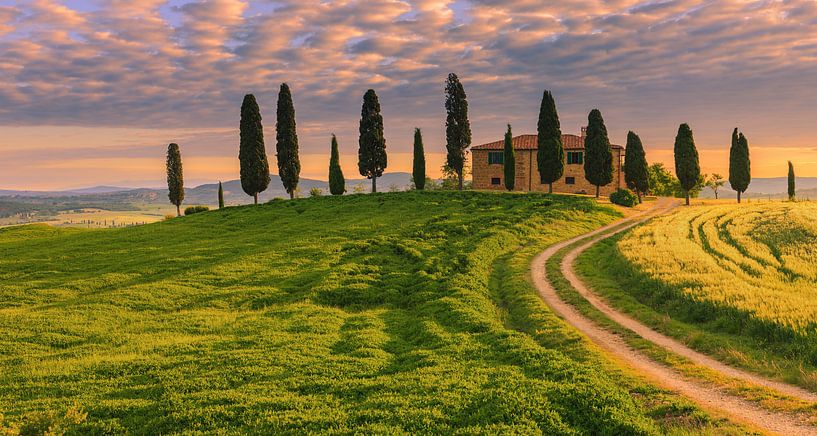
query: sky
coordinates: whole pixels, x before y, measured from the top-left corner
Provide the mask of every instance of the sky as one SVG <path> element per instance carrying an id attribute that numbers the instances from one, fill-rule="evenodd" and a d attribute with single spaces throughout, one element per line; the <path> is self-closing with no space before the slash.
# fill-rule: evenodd
<path id="1" fill-rule="evenodd" d="M 177 141 L 181 147 L 187 185 L 238 178 L 238 122 L 243 94 L 255 93 L 261 107 L 271 165 L 275 168 L 275 106 L 280 83 L 289 83 L 295 104 L 303 177 L 326 180 L 331 133 L 337 133 L 345 177 L 357 178 L 357 132 L 363 93 L 373 87 L 380 97 L 389 157 L 387 172 L 411 170 L 413 127 L 422 128 L 430 176 L 437 176 L 444 159 L 444 81 L 450 71 L 458 74 L 467 92 L 474 145 L 499 140 L 510 122 L 515 134 L 535 133 L 540 99 L 545 88 L 555 93 L 563 133 L 579 133 L 593 107 L 602 110 L 612 143 L 625 144 L 628 129 L 640 134 L 649 160 L 672 166 L 672 145 L 680 122 L 691 125 L 704 171 L 727 174 L 731 130 L 737 126 L 749 138 L 753 177 L 786 176 L 786 160 L 793 160 L 798 176 L 817 176 L 817 144 L 813 141 L 817 98 L 817 2 L 801 0 L 768 1 L 638 0 L 359 0 L 256 0 L 0 0 L 0 189 L 65 189 L 98 185 L 163 186 L 166 144 Z"/>

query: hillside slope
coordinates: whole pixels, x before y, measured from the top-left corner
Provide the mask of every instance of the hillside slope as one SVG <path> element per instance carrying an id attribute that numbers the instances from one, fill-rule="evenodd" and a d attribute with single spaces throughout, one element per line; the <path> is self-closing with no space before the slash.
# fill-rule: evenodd
<path id="1" fill-rule="evenodd" d="M 305 431 L 332 432 L 480 432 L 645 434 L 662 432 L 675 425 L 710 425 L 702 413 L 654 388 L 638 384 L 601 359 L 583 339 L 545 308 L 525 279 L 530 258 L 544 246 L 610 222 L 618 215 L 586 198 L 464 192 L 403 193 L 312 198 L 209 212 L 146 226 L 105 230 L 56 229 L 40 225 L 0 230 L 0 408 L 0 429 L 65 419 L 81 431 L 156 433 L 223 430 L 229 433 Z"/>

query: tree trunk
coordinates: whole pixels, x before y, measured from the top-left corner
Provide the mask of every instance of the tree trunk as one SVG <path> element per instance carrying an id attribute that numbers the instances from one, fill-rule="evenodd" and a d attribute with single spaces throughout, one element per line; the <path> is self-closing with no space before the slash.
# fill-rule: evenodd
<path id="1" fill-rule="evenodd" d="M 376 185 L 376 177 L 372 177 L 372 193 L 376 193 L 377 192 Z"/>
<path id="2" fill-rule="evenodd" d="M 638 203 L 641 204 L 642 202 L 642 195 L 640 191 L 636 190 L 637 197 L 638 199 Z"/>
<path id="3" fill-rule="evenodd" d="M 600 194 L 600 185 L 596 185 L 595 198 L 599 198 Z"/>
<path id="4" fill-rule="evenodd" d="M 715 193 L 715 198 L 717 201 L 718 197 L 718 192 L 717 190 L 713 193 Z"/>
<path id="5" fill-rule="evenodd" d="M 741 203 L 741 193 L 739 190 L 737 193 L 737 202 L 740 203 Z"/>
<path id="6" fill-rule="evenodd" d="M 690 197 L 688 189 L 686 192 L 685 190 L 686 204 L 688 207 L 690 204 Z"/>
<path id="7" fill-rule="evenodd" d="M 552 183 L 549 183 L 549 189 L 548 193 L 551 194 L 553 193 L 553 187 Z"/>
<path id="8" fill-rule="evenodd" d="M 254 196 L 254 204 L 257 205 L 258 203 L 258 193 L 255 193 Z"/>
<path id="9" fill-rule="evenodd" d="M 461 168 L 461 170 L 457 172 L 458 176 L 458 188 L 461 192 L 463 189 L 463 171 Z"/>
<path id="10" fill-rule="evenodd" d="M 176 206 L 177 208 L 177 216 L 181 216 L 180 207 L 181 206 L 177 204 Z"/>
<path id="11" fill-rule="evenodd" d="M 294 195 L 294 189 L 290 191 L 289 190 L 290 199 L 294 199 L 295 198 Z"/>

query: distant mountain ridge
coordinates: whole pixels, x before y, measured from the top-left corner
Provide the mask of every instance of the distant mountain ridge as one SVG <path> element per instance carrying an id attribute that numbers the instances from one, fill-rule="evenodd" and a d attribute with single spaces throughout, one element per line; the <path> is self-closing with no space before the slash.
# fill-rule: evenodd
<path id="1" fill-rule="evenodd" d="M 753 178 L 744 196 L 749 197 L 764 197 L 768 196 L 775 197 L 787 195 L 788 185 L 787 177 L 777 177 L 773 178 Z M 812 190 L 817 189 L 817 177 L 796 177 L 796 187 L 798 191 Z M 736 197 L 736 192 L 730 188 L 728 179 L 724 186 L 719 189 L 719 198 Z M 712 190 L 708 188 L 704 188 L 701 193 L 701 198 L 715 198 Z"/>
<path id="2" fill-rule="evenodd" d="M 91 187 L 57 191 L 40 191 L 0 190 L 0 197 L 37 198 L 73 197 L 101 199 L 107 197 L 120 201 L 131 198 L 150 203 L 162 203 L 167 201 L 166 190 L 162 188 L 138 188 L 101 185 Z M 787 194 L 787 177 L 774 178 L 754 178 L 751 183 L 744 197 L 781 197 Z M 216 204 L 218 183 L 214 182 L 186 188 L 185 204 Z M 401 190 L 407 189 L 411 183 L 411 174 L 406 172 L 386 173 L 378 179 L 378 187 L 380 191 L 387 191 L 394 186 Z M 252 198 L 244 193 L 239 180 L 224 181 L 225 203 L 233 205 L 252 203 Z M 259 195 L 259 201 L 268 201 L 273 198 L 284 198 L 288 196 L 278 176 L 272 174 L 269 188 Z M 817 177 L 797 177 L 796 182 L 798 194 L 803 197 L 817 197 Z M 320 188 L 328 195 L 328 182 L 316 179 L 302 178 L 299 183 L 300 196 L 308 196 L 311 188 Z M 366 193 L 371 190 L 371 179 L 346 179 L 347 190 L 351 193 L 356 185 L 362 185 Z M 719 191 L 719 198 L 735 197 L 735 191 L 731 190 L 728 181 Z M 710 188 L 704 188 L 700 194 L 701 198 L 714 198 Z"/>
<path id="3" fill-rule="evenodd" d="M 0 190 L 0 197 L 35 198 L 67 198 L 88 199 L 92 197 L 97 200 L 107 197 L 121 201 L 129 198 L 150 203 L 161 203 L 167 201 L 166 190 L 162 188 L 132 188 L 101 185 L 92 187 L 58 191 L 34 191 Z M 185 189 L 185 197 L 184 204 L 199 204 L 212 205 L 217 203 L 218 182 L 199 185 Z M 394 172 L 385 174 L 378 178 L 378 188 L 382 191 L 387 191 L 395 186 L 400 190 L 406 190 L 410 186 L 412 177 L 410 173 L 402 172 Z M 252 197 L 246 195 L 241 187 L 240 180 L 231 180 L 223 182 L 225 194 L 225 203 L 233 205 L 252 203 Z M 273 198 L 287 198 L 288 194 L 284 188 L 278 175 L 273 174 L 268 188 L 259 195 L 259 201 L 266 202 Z M 321 180 L 301 178 L 298 186 L 301 196 L 308 196 L 311 189 L 316 188 L 324 190 L 328 195 L 328 182 Z M 371 180 L 365 179 L 346 179 L 347 192 L 351 193 L 356 185 L 362 184 L 367 193 L 371 188 Z"/>

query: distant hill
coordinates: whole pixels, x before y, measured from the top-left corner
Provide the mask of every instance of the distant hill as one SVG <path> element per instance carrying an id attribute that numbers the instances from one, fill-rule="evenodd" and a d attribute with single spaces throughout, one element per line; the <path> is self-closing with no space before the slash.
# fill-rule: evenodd
<path id="1" fill-rule="evenodd" d="M 786 177 L 777 177 L 773 178 L 753 178 L 744 196 L 749 197 L 765 197 L 769 196 L 774 197 L 787 195 L 788 184 Z M 796 177 L 796 185 L 799 190 L 817 190 L 817 177 Z M 730 188 L 728 180 L 725 185 L 719 190 L 719 197 L 735 197 L 736 193 Z M 715 198 L 710 188 L 705 188 L 701 193 L 701 198 Z M 812 193 L 811 197 L 817 197 Z"/>
<path id="2" fill-rule="evenodd" d="M 64 193 L 89 194 L 101 194 L 133 190 L 133 188 L 122 187 L 108 186 L 96 186 L 94 187 L 84 188 L 61 191 Z"/>
<path id="3" fill-rule="evenodd" d="M 185 204 L 215 204 L 217 200 L 218 183 L 210 183 L 191 188 L 185 190 Z M 384 192 L 395 186 L 400 190 L 407 190 L 411 183 L 411 174 L 403 172 L 386 173 L 377 180 L 378 190 Z M 245 193 L 241 187 L 240 180 L 222 182 L 225 193 L 225 203 L 234 205 L 252 203 L 253 199 Z M 288 196 L 278 175 L 272 175 L 272 179 L 268 188 L 259 195 L 259 202 L 266 202 L 273 198 L 287 198 Z M 328 181 L 301 178 L 298 185 L 301 196 L 308 196 L 311 189 L 316 188 L 323 189 L 328 196 Z M 371 180 L 363 179 L 346 179 L 347 192 L 351 193 L 353 188 L 358 184 L 362 184 L 368 193 L 371 188 Z M 165 190 L 158 190 L 163 194 Z"/>
<path id="4" fill-rule="evenodd" d="M 0 190 L 0 218 L 16 214 L 36 212 L 52 215 L 60 211 L 85 208 L 96 208 L 123 211 L 140 209 L 141 205 L 168 204 L 166 189 L 143 188 L 129 188 L 110 186 L 97 186 L 63 191 L 30 191 Z M 210 183 L 186 188 L 184 205 L 217 205 L 218 183 Z M 411 174 L 403 172 L 386 173 L 378 179 L 378 190 L 385 192 L 395 187 L 399 190 L 407 190 L 411 182 Z M 239 180 L 231 180 L 223 183 L 226 204 L 231 205 L 251 204 L 254 199 L 244 193 Z M 266 202 L 273 198 L 284 198 L 288 196 L 278 176 L 272 175 L 269 187 L 259 195 L 259 202 Z M 308 196 L 311 188 L 320 188 L 328 195 L 328 182 L 320 180 L 302 178 L 299 184 L 300 196 Z M 347 179 L 346 185 L 350 194 L 356 185 L 362 184 L 367 193 L 371 188 L 371 181 L 364 179 Z"/>

